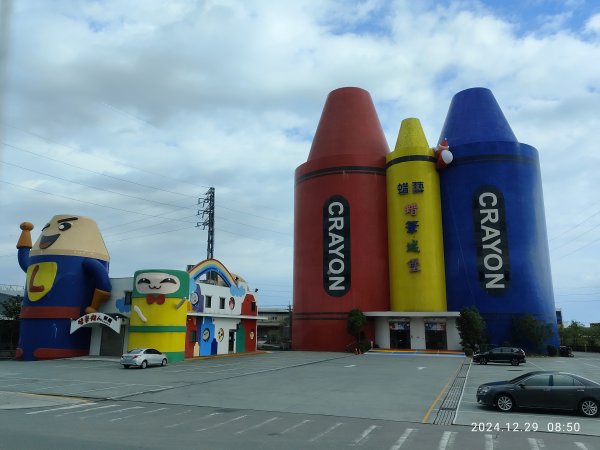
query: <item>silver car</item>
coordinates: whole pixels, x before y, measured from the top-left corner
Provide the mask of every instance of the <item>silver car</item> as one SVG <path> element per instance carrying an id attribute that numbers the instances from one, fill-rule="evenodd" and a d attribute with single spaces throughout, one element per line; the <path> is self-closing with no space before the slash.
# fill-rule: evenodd
<path id="1" fill-rule="evenodd" d="M 136 348 L 121 356 L 120 363 L 127 369 L 132 366 L 136 366 L 144 369 L 151 365 L 166 366 L 168 362 L 168 356 L 155 349 L 151 348 Z"/>

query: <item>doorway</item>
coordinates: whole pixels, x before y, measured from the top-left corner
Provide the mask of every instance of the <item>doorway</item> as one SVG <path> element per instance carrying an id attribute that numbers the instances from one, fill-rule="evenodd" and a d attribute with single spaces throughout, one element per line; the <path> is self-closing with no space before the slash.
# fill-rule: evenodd
<path id="1" fill-rule="evenodd" d="M 228 353 L 234 353 L 235 349 L 235 340 L 236 330 L 229 330 Z"/>
<path id="2" fill-rule="evenodd" d="M 437 350 L 447 350 L 446 323 L 434 322 L 425 322 L 425 333 L 426 349 Z"/>
<path id="3" fill-rule="evenodd" d="M 390 333 L 390 349 L 411 349 L 410 334 L 410 321 L 394 321 L 389 323 Z"/>

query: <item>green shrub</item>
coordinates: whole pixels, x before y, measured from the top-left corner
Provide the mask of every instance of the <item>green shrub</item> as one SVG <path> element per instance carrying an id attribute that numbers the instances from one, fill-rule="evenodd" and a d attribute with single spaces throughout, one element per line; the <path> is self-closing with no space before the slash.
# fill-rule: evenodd
<path id="1" fill-rule="evenodd" d="M 472 348 L 468 347 L 465 347 L 464 350 L 465 356 L 470 357 L 472 357 L 474 353 Z"/>

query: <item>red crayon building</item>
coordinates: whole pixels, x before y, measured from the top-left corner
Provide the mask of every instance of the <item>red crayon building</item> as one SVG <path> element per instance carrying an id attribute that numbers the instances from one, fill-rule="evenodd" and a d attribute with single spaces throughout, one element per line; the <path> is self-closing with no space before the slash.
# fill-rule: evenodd
<path id="1" fill-rule="evenodd" d="M 348 311 L 357 308 L 364 312 L 389 310 L 389 302 L 385 162 L 389 149 L 369 93 L 359 88 L 341 88 L 331 92 L 326 101 L 307 162 L 298 167 L 295 174 L 294 286 L 293 344 L 295 350 L 338 351 L 353 342 L 346 330 Z M 371 324 L 365 331 L 366 339 L 373 340 L 374 331 Z"/>

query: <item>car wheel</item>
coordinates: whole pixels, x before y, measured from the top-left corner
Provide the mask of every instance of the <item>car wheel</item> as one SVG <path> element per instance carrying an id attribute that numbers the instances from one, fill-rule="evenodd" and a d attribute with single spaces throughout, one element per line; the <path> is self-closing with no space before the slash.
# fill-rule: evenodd
<path id="1" fill-rule="evenodd" d="M 488 361 L 488 359 L 484 357 L 483 359 L 482 357 L 482 364 L 487 365 Z"/>
<path id="2" fill-rule="evenodd" d="M 510 361 L 511 365 L 516 366 L 520 365 L 519 364 L 519 360 L 516 358 L 512 358 Z"/>
<path id="3" fill-rule="evenodd" d="M 500 411 L 504 412 L 508 412 L 514 409 L 514 403 L 513 398 L 506 394 L 500 394 L 496 399 L 496 406 Z"/>
<path id="4" fill-rule="evenodd" d="M 122 366 L 126 369 L 129 369 L 130 365 L 124 365 Z"/>
<path id="5" fill-rule="evenodd" d="M 161 366 L 166 366 L 167 364 L 167 360 L 168 359 L 164 358 L 161 363 Z"/>
<path id="6" fill-rule="evenodd" d="M 146 360 L 144 360 L 143 362 L 142 360 L 141 368 L 143 369 L 147 368 L 148 364 Z"/>
<path id="7" fill-rule="evenodd" d="M 589 417 L 593 417 L 597 415 L 598 413 L 598 402 L 592 399 L 585 399 L 580 403 L 579 408 L 580 412 L 585 416 Z"/>

